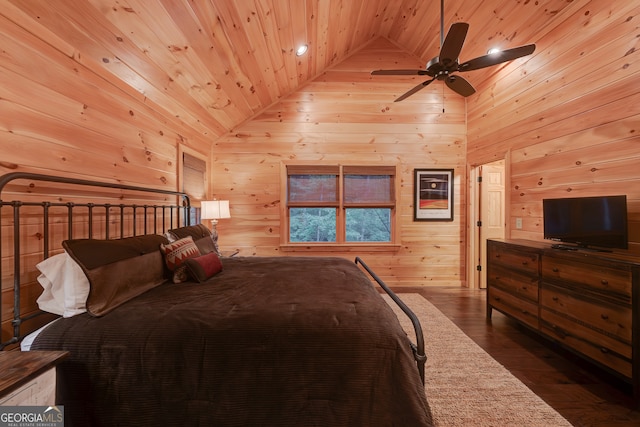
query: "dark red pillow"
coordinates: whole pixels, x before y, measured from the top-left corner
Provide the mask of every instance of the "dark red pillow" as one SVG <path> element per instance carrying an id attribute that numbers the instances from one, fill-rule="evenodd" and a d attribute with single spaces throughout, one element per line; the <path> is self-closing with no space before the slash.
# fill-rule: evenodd
<path id="1" fill-rule="evenodd" d="M 210 253 L 196 257 L 190 258 L 184 261 L 187 270 L 193 278 L 199 282 L 205 281 L 221 271 L 222 271 L 223 267 L 220 259 L 215 252 L 210 252 Z"/>

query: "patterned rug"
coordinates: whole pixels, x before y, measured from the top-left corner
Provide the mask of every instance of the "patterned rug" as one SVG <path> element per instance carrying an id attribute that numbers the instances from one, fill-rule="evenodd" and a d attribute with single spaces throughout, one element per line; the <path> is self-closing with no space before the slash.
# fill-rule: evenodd
<path id="1" fill-rule="evenodd" d="M 400 297 L 416 314 L 420 320 L 424 334 L 427 359 L 425 371 L 427 399 L 430 405 L 435 425 L 443 427 L 509 427 L 513 426 L 550 427 L 572 426 L 569 422 L 527 387 L 467 336 L 439 310 L 419 294 L 401 293 Z M 411 323 L 395 304 L 391 304 L 403 327 L 407 331 L 410 338 L 415 342 L 415 334 Z M 387 302 L 392 301 L 385 295 Z"/>

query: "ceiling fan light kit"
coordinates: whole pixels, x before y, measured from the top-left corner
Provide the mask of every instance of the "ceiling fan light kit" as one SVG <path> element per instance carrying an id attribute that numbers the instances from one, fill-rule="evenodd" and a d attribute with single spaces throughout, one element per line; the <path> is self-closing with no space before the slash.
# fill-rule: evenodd
<path id="1" fill-rule="evenodd" d="M 461 64 L 458 59 L 464 43 L 469 27 L 469 23 L 459 22 L 452 25 L 443 41 L 441 32 L 441 46 L 439 55 L 428 61 L 425 69 L 373 70 L 370 75 L 426 75 L 432 78 L 421 83 L 399 97 L 394 102 L 399 102 L 414 94 L 436 80 L 444 81 L 447 86 L 455 92 L 466 98 L 476 92 L 472 85 L 462 77 L 452 73 L 459 72 L 466 72 L 488 67 L 529 55 L 535 51 L 535 43 L 502 51 L 498 50 L 493 50 L 486 55 L 472 59 Z M 444 15 L 442 10 L 441 17 L 441 31 L 442 33 Z"/>

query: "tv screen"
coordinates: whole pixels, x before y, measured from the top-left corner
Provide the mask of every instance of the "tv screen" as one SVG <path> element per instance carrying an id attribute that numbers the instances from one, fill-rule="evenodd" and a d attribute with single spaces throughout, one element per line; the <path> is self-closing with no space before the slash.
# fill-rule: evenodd
<path id="1" fill-rule="evenodd" d="M 573 243 L 582 247 L 596 246 L 595 247 L 628 249 L 627 212 L 626 195 L 616 195 L 614 196 L 580 197 L 576 198 L 543 199 L 544 238 L 561 242 Z"/>

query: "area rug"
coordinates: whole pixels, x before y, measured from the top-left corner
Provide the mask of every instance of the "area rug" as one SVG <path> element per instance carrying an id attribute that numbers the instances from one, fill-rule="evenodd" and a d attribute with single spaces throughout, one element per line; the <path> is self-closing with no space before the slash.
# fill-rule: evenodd
<path id="1" fill-rule="evenodd" d="M 572 426 L 569 422 L 527 387 L 460 330 L 455 324 L 427 300 L 418 294 L 402 293 L 399 297 L 417 314 L 423 329 L 427 358 L 425 373 L 426 382 L 425 389 L 435 425 L 443 427 L 509 427 L 513 426 L 548 427 Z M 412 324 L 407 317 L 395 304 L 391 304 L 403 327 L 414 343 L 415 335 Z M 384 294 L 385 299 L 390 303 L 390 298 Z"/>

